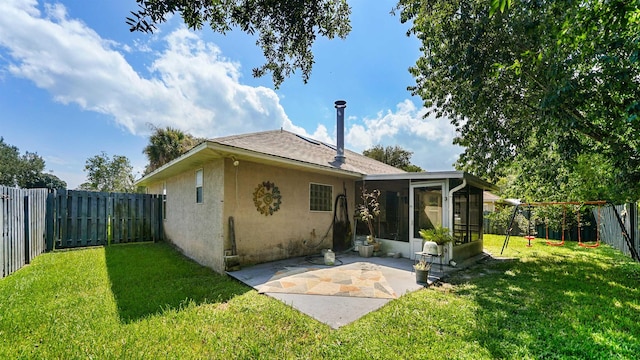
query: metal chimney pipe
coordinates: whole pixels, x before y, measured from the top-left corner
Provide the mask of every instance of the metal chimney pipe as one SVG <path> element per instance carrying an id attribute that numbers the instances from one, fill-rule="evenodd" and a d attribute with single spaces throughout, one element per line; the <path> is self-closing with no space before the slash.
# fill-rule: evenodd
<path id="1" fill-rule="evenodd" d="M 346 101 L 342 100 L 335 101 L 335 106 L 337 113 L 337 145 L 336 147 L 337 153 L 334 160 L 338 163 L 344 163 L 346 159 L 344 155 L 344 110 L 346 107 Z"/>

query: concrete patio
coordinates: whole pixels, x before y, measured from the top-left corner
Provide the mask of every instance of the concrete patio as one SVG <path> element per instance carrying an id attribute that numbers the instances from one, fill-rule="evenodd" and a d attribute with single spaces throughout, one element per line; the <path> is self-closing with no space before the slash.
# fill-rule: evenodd
<path id="1" fill-rule="evenodd" d="M 317 269 L 334 268 L 346 265 L 361 263 L 368 264 L 379 271 L 398 297 L 410 292 L 424 288 L 424 286 L 416 283 L 416 278 L 412 267 L 415 261 L 405 258 L 381 257 L 362 258 L 355 252 L 337 253 L 335 266 L 327 266 L 323 264 L 323 259 L 320 255 L 316 256 L 287 259 L 278 261 L 250 266 L 237 271 L 227 272 L 228 275 L 260 291 L 261 286 L 270 281 L 276 273 L 294 268 L 312 268 Z M 335 329 L 348 324 L 381 307 L 393 299 L 348 296 L 300 294 L 276 292 L 265 292 L 265 294 L 283 302 L 325 324 Z M 442 269 L 437 261 L 433 264 L 429 277 L 429 285 L 445 277 L 450 273 L 467 267 L 490 255 L 483 253 L 453 267 L 443 264 Z"/>

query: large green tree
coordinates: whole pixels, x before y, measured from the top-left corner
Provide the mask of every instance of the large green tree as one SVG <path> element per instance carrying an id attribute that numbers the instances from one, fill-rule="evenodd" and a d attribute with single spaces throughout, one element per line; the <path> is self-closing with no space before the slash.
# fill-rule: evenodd
<path id="1" fill-rule="evenodd" d="M 134 183 L 133 167 L 131 165 L 129 160 L 126 156 L 116 155 L 110 157 L 107 153 L 103 152 L 86 160 L 85 169 L 88 181 L 80 185 L 80 189 L 84 190 L 106 192 L 134 192 L 135 188 Z"/>
<path id="2" fill-rule="evenodd" d="M 640 192 L 640 107 L 639 32 L 640 16 L 637 0 L 538 0 L 399 0 L 397 7 L 403 22 L 412 21 L 411 33 L 422 41 L 423 54 L 411 70 L 417 81 L 411 92 L 422 97 L 425 105 L 441 116 L 448 116 L 460 134 L 454 141 L 465 148 L 457 167 L 493 181 L 511 173 L 518 164 L 548 166 L 538 154 L 553 151 L 565 171 L 574 179 L 583 172 L 585 159 L 596 159 L 603 162 L 617 184 L 621 184 L 628 199 L 638 199 Z M 313 62 L 312 45 L 318 34 L 329 38 L 346 36 L 350 30 L 349 19 L 350 9 L 346 0 L 300 1 L 256 0 L 136 0 L 140 8 L 127 20 L 132 30 L 151 31 L 169 15 L 179 13 L 190 28 L 200 29 L 207 22 L 214 31 L 224 33 L 235 28 L 258 37 L 257 43 L 264 51 L 266 63 L 253 71 L 257 77 L 271 72 L 276 87 L 295 70 L 301 70 L 304 80 L 308 79 Z M 539 182 L 552 182 L 550 172 L 538 171 Z"/>
<path id="3" fill-rule="evenodd" d="M 153 131 L 149 139 L 149 144 L 143 149 L 143 153 L 147 156 L 149 163 L 145 169 L 145 173 L 149 173 L 183 154 L 204 140 L 193 136 L 180 130 L 169 127 L 163 128 L 152 127 Z"/>
<path id="4" fill-rule="evenodd" d="M 38 174 L 31 178 L 27 179 L 22 187 L 27 188 L 46 188 L 54 190 L 57 189 L 63 189 L 67 188 L 67 183 L 59 178 L 55 175 L 50 173 L 45 173 L 43 172 Z"/>
<path id="5" fill-rule="evenodd" d="M 406 150 L 399 146 L 390 146 L 384 147 L 381 145 L 375 145 L 374 147 L 363 151 L 363 155 L 374 159 L 384 163 L 409 172 L 418 172 L 423 171 L 420 167 L 410 163 L 410 159 L 413 153 L 410 151 Z"/>
<path id="6" fill-rule="evenodd" d="M 66 183 L 54 175 L 45 173 L 43 171 L 45 167 L 45 162 L 40 156 L 35 153 L 27 152 L 21 155 L 19 149 L 15 146 L 6 143 L 2 137 L 0 137 L 0 185 L 24 188 L 45 188 L 54 189 L 66 187 Z"/>
<path id="7" fill-rule="evenodd" d="M 635 196 L 629 188 L 622 182 L 617 181 L 618 171 L 602 154 L 582 154 L 568 164 L 566 160 L 561 159 L 558 153 L 551 150 L 540 151 L 538 158 L 534 162 L 519 155 L 512 163 L 512 167 L 506 170 L 506 175 L 499 180 L 498 184 L 502 190 L 501 195 L 506 198 L 518 198 L 527 202 L 544 201 L 571 201 L 610 200 L 616 202 L 623 202 Z"/>
<path id="8" fill-rule="evenodd" d="M 20 163 L 21 162 L 19 149 L 16 147 L 5 143 L 3 138 L 0 136 L 0 185 L 11 186 L 17 186 L 17 179 L 19 170 L 21 166 Z"/>
<path id="9" fill-rule="evenodd" d="M 423 55 L 410 70 L 417 82 L 410 90 L 423 98 L 425 106 L 434 108 L 437 115 L 448 117 L 456 127 L 459 135 L 454 142 L 465 147 L 457 167 L 494 180 L 511 173 L 516 166 L 533 168 L 536 181 L 566 186 L 569 180 L 585 175 L 585 162 L 601 165 L 603 170 L 611 173 L 607 180 L 626 190 L 624 195 L 631 201 L 640 198 L 640 40 L 640 14 L 638 1 L 607 0 L 557 1 L 493 1 L 494 5 L 511 3 L 510 8 L 490 14 L 489 0 L 400 0 L 398 5 L 402 21 L 413 21 L 411 32 L 421 40 Z M 548 162 L 549 158 L 556 158 L 560 168 Z M 558 171 L 566 172 L 565 179 L 558 178 Z"/>
<path id="10" fill-rule="evenodd" d="M 132 16 L 126 19 L 131 31 L 153 32 L 156 25 L 166 21 L 169 16 L 178 13 L 189 28 L 201 29 L 207 22 L 212 30 L 223 34 L 235 28 L 251 35 L 257 35 L 257 44 L 263 51 L 266 61 L 262 66 L 253 69 L 254 76 L 260 77 L 270 72 L 276 88 L 280 85 L 284 79 L 300 69 L 304 81 L 308 81 L 314 61 L 312 46 L 318 35 L 330 38 L 339 37 L 344 38 L 351 30 L 349 16 L 351 11 L 346 0 L 311 0 L 295 1 L 261 0 L 136 0 L 140 9 L 131 12 Z"/>

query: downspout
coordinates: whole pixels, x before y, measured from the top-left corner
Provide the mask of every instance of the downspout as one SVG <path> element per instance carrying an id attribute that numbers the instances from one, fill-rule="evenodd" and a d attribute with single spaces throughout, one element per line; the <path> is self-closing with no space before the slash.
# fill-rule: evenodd
<path id="1" fill-rule="evenodd" d="M 466 179 L 463 177 L 462 183 L 459 185 L 450 190 L 448 196 L 449 217 L 448 218 L 450 222 L 449 230 L 451 235 L 453 236 L 453 230 L 454 224 L 453 213 L 454 215 L 453 208 L 453 195 L 455 192 L 460 190 L 467 186 L 467 182 L 466 184 Z"/>
<path id="2" fill-rule="evenodd" d="M 466 179 L 463 178 L 463 180 L 461 184 L 455 187 L 449 191 L 449 195 L 448 200 L 449 204 L 449 220 L 452 221 L 453 219 L 453 195 L 455 192 L 460 190 L 467 186 L 466 185 Z M 453 236 L 453 223 L 451 223 L 450 226 L 450 231 Z"/>

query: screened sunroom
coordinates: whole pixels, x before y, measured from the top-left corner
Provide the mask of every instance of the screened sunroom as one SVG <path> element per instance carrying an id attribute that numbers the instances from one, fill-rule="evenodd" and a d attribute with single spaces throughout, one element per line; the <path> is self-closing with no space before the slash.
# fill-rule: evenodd
<path id="1" fill-rule="evenodd" d="M 374 175 L 366 175 L 363 181 L 356 182 L 356 205 L 363 202 L 361 197 L 363 185 L 367 191 L 379 190 L 380 214 L 374 218 L 374 235 L 382 245 L 382 251 L 386 253 L 401 253 L 403 257 L 413 258 L 413 254 L 422 250 L 423 241 L 418 232 L 422 229 L 428 229 L 438 226 L 447 227 L 455 240 L 446 246 L 442 261 L 448 263 L 452 260 L 457 262 L 481 253 L 483 248 L 482 238 L 483 234 L 483 190 L 493 191 L 498 189 L 493 185 L 468 173 L 456 171 Z M 369 233 L 367 226 L 361 221 L 356 223 L 356 240 L 363 240 Z"/>

